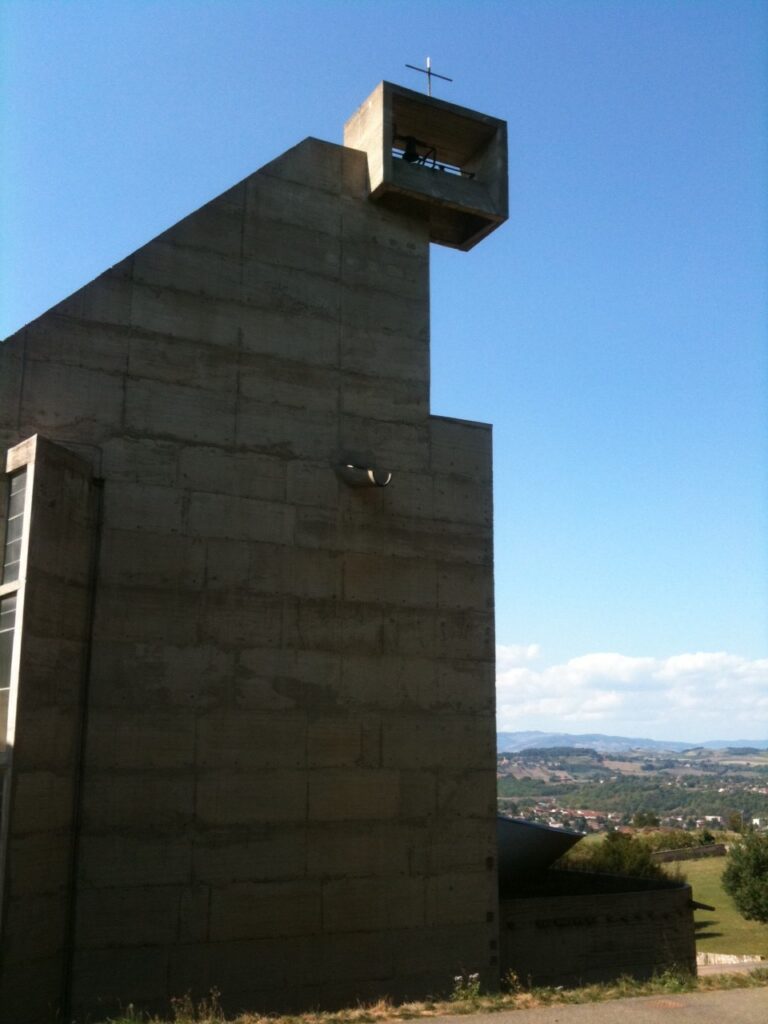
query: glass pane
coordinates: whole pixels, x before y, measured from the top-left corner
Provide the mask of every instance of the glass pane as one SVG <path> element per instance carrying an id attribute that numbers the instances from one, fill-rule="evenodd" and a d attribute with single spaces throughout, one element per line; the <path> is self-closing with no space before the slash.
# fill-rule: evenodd
<path id="1" fill-rule="evenodd" d="M 23 514 L 24 509 L 25 491 L 20 491 L 10 495 L 8 509 L 8 518 L 10 519 Z"/>
<path id="2" fill-rule="evenodd" d="M 21 541 L 23 529 L 23 519 L 27 473 L 26 469 L 11 477 L 7 519 L 6 525 L 5 548 L 3 555 L 3 570 L 0 581 L 4 583 L 16 581 L 19 577 L 19 565 L 21 550 Z"/>
<path id="3" fill-rule="evenodd" d="M 19 561 L 5 565 L 2 577 L 2 584 L 15 582 L 19 579 L 20 565 Z"/>
<path id="4" fill-rule="evenodd" d="M 23 525 L 23 516 L 20 515 L 13 518 L 9 519 L 6 525 L 6 543 L 16 540 L 21 538 Z"/>
<path id="5" fill-rule="evenodd" d="M 0 752 L 4 751 L 6 747 L 7 723 L 7 719 L 9 696 L 9 688 L 0 689 Z"/>
<path id="6" fill-rule="evenodd" d="M 0 599 L 0 629 L 13 628 L 15 621 L 15 616 L 17 605 L 17 594 L 12 594 Z"/>
<path id="7" fill-rule="evenodd" d="M 11 477 L 10 484 L 10 494 L 13 495 L 25 489 L 27 473 L 26 468 Z"/>
<path id="8" fill-rule="evenodd" d="M 0 600 L 0 688 L 8 687 L 10 680 L 11 656 L 12 652 L 17 599 L 15 594 Z"/>
<path id="9" fill-rule="evenodd" d="M 11 630 L 6 632 L 0 633 L 0 688 L 6 688 L 10 685 L 11 661 L 14 631 Z"/>
<path id="10" fill-rule="evenodd" d="M 21 547 L 21 539 L 6 545 L 4 564 L 4 568 L 2 578 L 3 583 L 13 582 L 19 578 L 19 574 Z"/>

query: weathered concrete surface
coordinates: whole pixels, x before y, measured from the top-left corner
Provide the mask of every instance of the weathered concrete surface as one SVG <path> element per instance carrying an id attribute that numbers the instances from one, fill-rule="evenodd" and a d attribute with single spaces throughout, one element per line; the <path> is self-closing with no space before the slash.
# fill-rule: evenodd
<path id="1" fill-rule="evenodd" d="M 38 432 L 80 456 L 104 482 L 81 790 L 71 988 L 73 1014 L 107 1013 L 120 1003 L 166 1008 L 170 996 L 218 987 L 229 1007 L 292 1008 L 447 990 L 457 969 L 479 970 L 491 983 L 497 972 L 493 628 L 490 427 L 429 416 L 428 225 L 369 204 L 365 154 L 308 139 L 102 275 L 0 346 L 0 433 L 7 446 Z M 349 461 L 393 470 L 389 488 L 352 490 L 339 480 L 334 467 Z M 14 1024 L 38 1024 L 40 1012 L 19 1008 Z M 55 686 L 57 668 L 49 660 L 40 686 Z"/>
<path id="2" fill-rule="evenodd" d="M 431 241 L 468 251 L 508 218 L 507 161 L 507 122 L 383 81 L 345 124 L 344 145 L 366 152 L 369 187 L 372 199 L 388 209 L 421 217 L 428 222 Z M 409 161 L 393 154 L 393 146 L 400 150 L 406 149 L 406 138 L 410 141 L 421 160 Z"/>
<path id="3" fill-rule="evenodd" d="M 689 885 L 627 892 L 595 892 L 588 895 L 566 895 L 502 900 L 500 907 L 500 939 L 502 974 L 511 969 L 519 977 L 534 985 L 576 985 L 613 980 L 623 975 L 647 979 L 672 965 L 693 972 L 696 967 L 695 935 L 691 907 L 691 891 Z"/>
<path id="4" fill-rule="evenodd" d="M 14 586 L 17 601 L 15 666 L 11 678 L 5 780 L 2 864 L 2 949 L 0 955 L 0 1021 L 52 1020 L 62 998 L 62 981 L 68 973 L 74 893 L 74 847 L 77 830 L 77 800 L 88 643 L 98 497 L 89 465 L 76 455 L 36 436 L 8 452 L 7 471 L 27 470 L 27 496 L 22 539 L 22 575 Z"/>
<path id="5" fill-rule="evenodd" d="M 736 990 L 664 995 L 612 1000 L 600 1003 L 589 1003 L 574 1005 L 560 1005 L 540 1008 L 456 1016 L 445 1015 L 431 1018 L 434 1024 L 542 1024 L 613 1024 L 620 1021 L 630 1024 L 729 1024 L 764 1024 L 768 1011 L 768 987 Z"/>

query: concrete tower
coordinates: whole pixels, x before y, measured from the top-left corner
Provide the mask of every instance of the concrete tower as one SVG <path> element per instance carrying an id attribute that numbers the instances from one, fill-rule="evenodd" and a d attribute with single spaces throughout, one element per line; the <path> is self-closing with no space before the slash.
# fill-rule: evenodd
<path id="1" fill-rule="evenodd" d="M 170 996 L 217 987 L 230 1008 L 286 1009 L 446 990 L 457 969 L 477 970 L 491 983 L 497 973 L 494 681 L 490 427 L 429 413 L 429 241 L 468 249 L 507 217 L 505 123 L 383 82 L 346 126 L 344 147 L 308 138 L 137 251 L 0 345 L 0 438 L 6 451 L 0 649 L 3 755 L 0 1021 L 32 1024 L 113 1010 L 119 1003 L 164 1009 Z"/>

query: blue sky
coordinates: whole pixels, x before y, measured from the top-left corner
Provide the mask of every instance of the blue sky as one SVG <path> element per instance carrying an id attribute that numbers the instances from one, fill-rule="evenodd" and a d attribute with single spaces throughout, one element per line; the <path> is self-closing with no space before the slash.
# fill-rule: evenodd
<path id="1" fill-rule="evenodd" d="M 434 93 L 509 121 L 511 220 L 469 254 L 432 247 L 432 407 L 436 413 L 494 422 L 497 620 L 500 724 L 505 729 L 604 731 L 690 739 L 764 737 L 768 731 L 768 455 L 766 325 L 768 321 L 768 7 L 760 0 L 476 0 L 472 3 L 333 0 L 258 2 L 1 0 L 0 5 L 2 116 L 0 215 L 0 338 L 12 332 L 162 230 L 308 134 L 340 142 L 344 120 L 383 78 L 421 88 L 420 77 L 403 66 L 432 57 L 434 69 L 455 78 Z"/>

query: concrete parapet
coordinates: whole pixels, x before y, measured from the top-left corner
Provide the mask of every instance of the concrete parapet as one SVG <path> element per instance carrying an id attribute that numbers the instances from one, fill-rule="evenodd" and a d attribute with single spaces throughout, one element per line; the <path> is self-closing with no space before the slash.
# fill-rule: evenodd
<path id="1" fill-rule="evenodd" d="M 503 972 L 509 970 L 528 983 L 539 985 L 575 985 L 607 981 L 626 975 L 644 979 L 666 969 L 688 970 L 694 975 L 696 961 L 692 902 L 690 886 L 655 889 L 642 885 L 632 891 L 631 880 L 626 880 L 626 892 L 600 892 L 599 886 L 589 894 L 503 900 L 500 910 L 501 962 Z"/>

